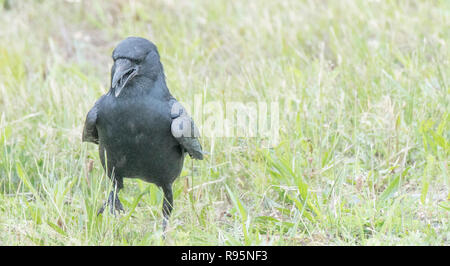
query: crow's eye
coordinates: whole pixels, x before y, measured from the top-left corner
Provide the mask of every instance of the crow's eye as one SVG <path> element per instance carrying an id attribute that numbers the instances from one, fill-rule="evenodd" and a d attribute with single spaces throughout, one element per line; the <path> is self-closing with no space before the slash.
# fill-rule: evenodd
<path id="1" fill-rule="evenodd" d="M 133 58 L 129 58 L 129 60 L 133 63 L 137 64 L 140 63 L 141 60 Z"/>

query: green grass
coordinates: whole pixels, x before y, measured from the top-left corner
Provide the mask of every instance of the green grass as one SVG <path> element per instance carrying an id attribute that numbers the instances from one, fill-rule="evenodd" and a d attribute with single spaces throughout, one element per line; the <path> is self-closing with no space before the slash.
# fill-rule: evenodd
<path id="1" fill-rule="evenodd" d="M 449 143 L 450 1 L 167 1 L 42 1 L 11 1 L 11 9 L 0 9 L 0 245 L 450 245 Z M 162 240 L 162 192 L 154 185 L 127 178 L 120 198 L 127 212 L 116 217 L 107 214 L 97 217 L 96 212 L 106 198 L 111 185 L 104 173 L 98 158 L 97 146 L 80 142 L 85 115 L 98 97 L 108 90 L 112 48 L 122 39 L 130 35 L 147 37 L 158 45 L 168 84 L 174 96 L 186 103 L 194 102 L 194 97 L 200 94 L 205 103 L 215 101 L 278 102 L 280 107 L 279 144 L 267 149 L 267 140 L 260 138 L 202 138 L 203 147 L 211 154 L 203 161 L 186 160 L 182 175 L 174 184 L 174 208 L 166 241 Z"/>

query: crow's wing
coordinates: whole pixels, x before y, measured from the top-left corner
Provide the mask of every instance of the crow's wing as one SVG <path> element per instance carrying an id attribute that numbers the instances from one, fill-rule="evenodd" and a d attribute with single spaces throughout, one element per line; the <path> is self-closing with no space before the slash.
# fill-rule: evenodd
<path id="1" fill-rule="evenodd" d="M 171 129 L 172 134 L 177 140 L 185 151 L 191 156 L 191 158 L 202 160 L 203 158 L 203 153 L 201 145 L 198 140 L 200 136 L 198 128 L 195 125 L 192 119 L 182 105 L 174 99 L 171 99 L 171 116 L 172 120 Z"/>
<path id="2" fill-rule="evenodd" d="M 93 108 L 87 114 L 82 135 L 82 141 L 85 142 L 91 142 L 99 145 L 99 141 L 98 134 L 96 126 L 97 116 L 99 105 L 98 107 L 100 100 L 104 97 L 102 97 L 95 103 Z"/>

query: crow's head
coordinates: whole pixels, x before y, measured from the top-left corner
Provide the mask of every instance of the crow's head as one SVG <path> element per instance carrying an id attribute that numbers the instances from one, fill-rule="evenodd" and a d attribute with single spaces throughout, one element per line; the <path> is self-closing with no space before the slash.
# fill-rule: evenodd
<path id="1" fill-rule="evenodd" d="M 114 63 L 111 72 L 111 86 L 114 90 L 115 97 L 118 97 L 124 87 L 126 87 L 132 79 L 136 79 L 140 77 L 150 78 L 148 79 L 156 80 L 163 72 L 162 66 L 157 48 L 153 43 L 143 38 L 137 37 L 129 37 L 120 42 L 114 50 L 112 56 Z"/>

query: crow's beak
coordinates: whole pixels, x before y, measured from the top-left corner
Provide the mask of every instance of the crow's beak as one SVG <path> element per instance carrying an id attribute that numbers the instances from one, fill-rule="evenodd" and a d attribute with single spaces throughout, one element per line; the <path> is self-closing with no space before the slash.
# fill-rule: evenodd
<path id="1" fill-rule="evenodd" d="M 122 90 L 131 79 L 137 74 L 137 70 L 138 70 L 137 66 L 129 60 L 121 58 L 122 59 L 117 59 L 115 62 L 115 69 L 112 80 L 112 88 L 114 88 L 115 93 L 115 97 L 118 97 Z"/>

